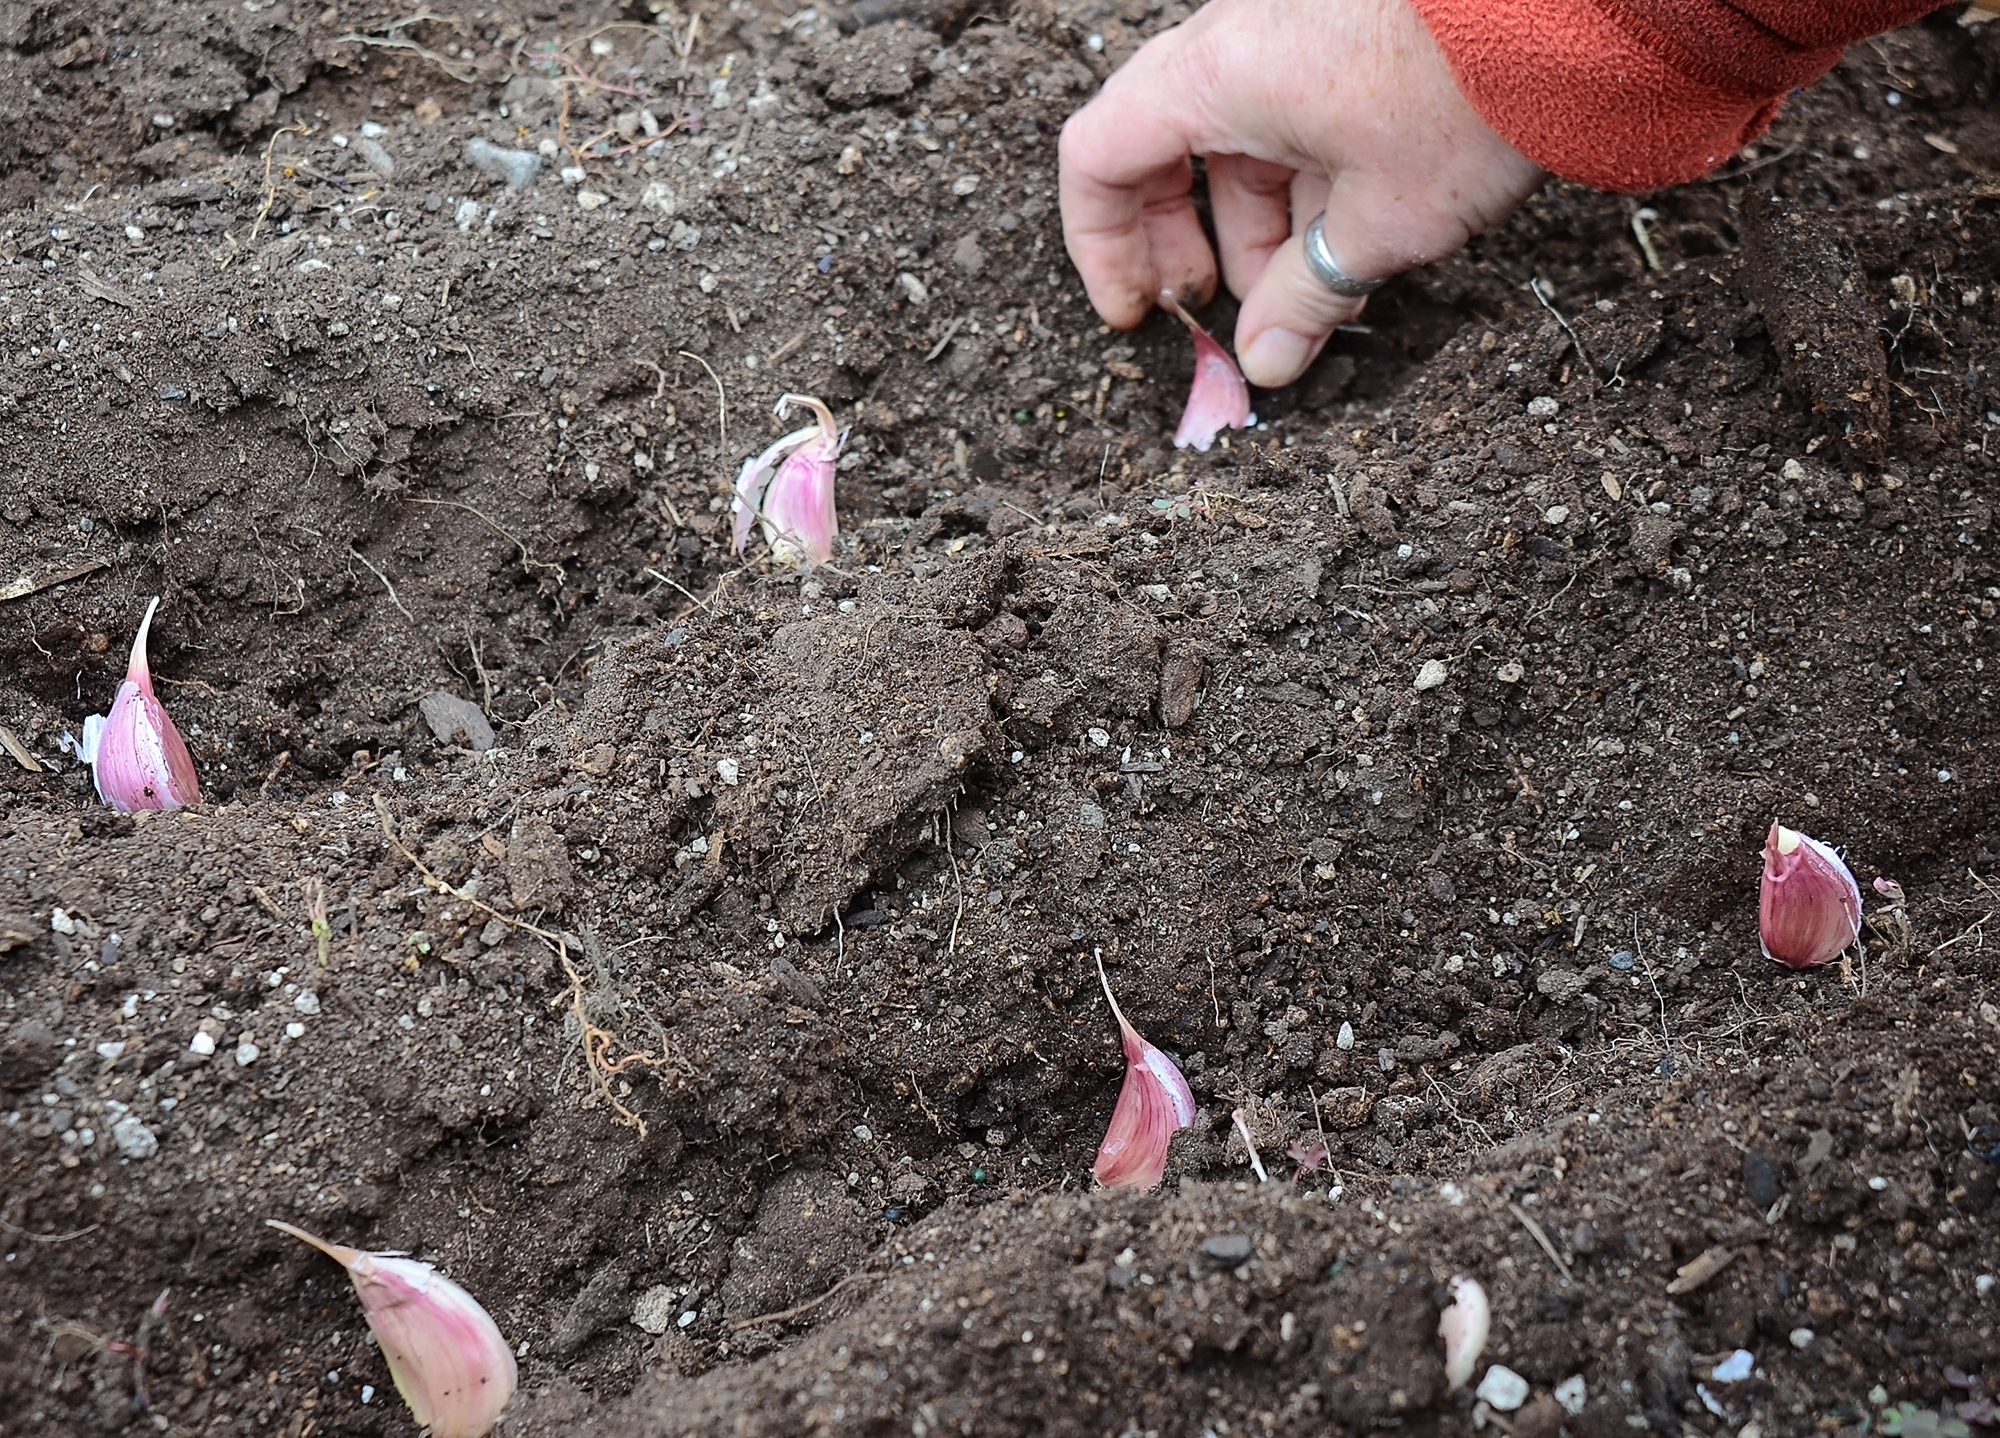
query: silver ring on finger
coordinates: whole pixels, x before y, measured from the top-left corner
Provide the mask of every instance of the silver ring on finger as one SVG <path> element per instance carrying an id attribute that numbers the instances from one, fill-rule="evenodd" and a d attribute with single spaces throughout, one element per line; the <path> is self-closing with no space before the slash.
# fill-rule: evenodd
<path id="1" fill-rule="evenodd" d="M 1335 261 L 1327 245 L 1323 229 L 1324 212 L 1320 212 L 1307 226 L 1303 236 L 1304 255 L 1308 266 L 1315 278 L 1334 294 L 1349 298 L 1364 298 L 1380 288 L 1386 281 L 1381 278 L 1364 279 L 1351 276 Z"/>

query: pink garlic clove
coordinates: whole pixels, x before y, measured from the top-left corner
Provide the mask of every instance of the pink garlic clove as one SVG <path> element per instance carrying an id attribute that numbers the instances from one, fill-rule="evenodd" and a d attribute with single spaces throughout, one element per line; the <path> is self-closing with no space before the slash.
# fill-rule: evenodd
<path id="1" fill-rule="evenodd" d="M 154 692 L 146 653 L 150 624 L 160 600 L 151 599 L 133 642 L 126 678 L 120 683 L 109 716 L 90 715 L 84 719 L 81 758 L 92 767 L 95 786 L 102 802 L 124 813 L 153 809 L 174 810 L 202 799 L 193 758 Z"/>
<path id="2" fill-rule="evenodd" d="M 1172 1134 L 1193 1124 L 1197 1112 L 1190 1087 L 1172 1060 L 1141 1037 L 1125 1019 L 1109 986 L 1099 953 L 1097 963 L 1100 980 L 1119 1028 L 1128 1068 L 1107 1130 L 1092 1168 L 1097 1181 L 1106 1187 L 1130 1187 L 1149 1190 L 1161 1183 Z"/>
<path id="3" fill-rule="evenodd" d="M 387 1253 L 369 1253 L 327 1241 L 282 1221 L 267 1219 L 267 1224 L 318 1248 L 346 1268 L 397 1387 L 419 1427 L 429 1427 L 432 1438 L 485 1438 L 516 1389 L 518 1375 L 514 1356 L 489 1314 L 462 1288 L 436 1272 L 430 1264 Z"/>
<path id="4" fill-rule="evenodd" d="M 1247 384 L 1232 357 L 1189 313 L 1169 291 L 1162 291 L 1159 302 L 1185 323 L 1195 346 L 1196 364 L 1192 389 L 1174 440 L 1177 448 L 1193 447 L 1205 452 L 1211 447 L 1217 434 L 1224 428 L 1243 429 L 1255 423 Z"/>
<path id="5" fill-rule="evenodd" d="M 1839 957 L 1859 936 L 1862 911 L 1861 893 L 1853 874 L 1834 849 L 1824 843 L 1774 822 L 1766 840 L 1760 895 L 1760 943 L 1765 956 L 1797 970 L 1822 965 Z"/>
<path id="6" fill-rule="evenodd" d="M 742 554 L 753 522 L 760 524 L 768 544 L 781 562 L 810 565 L 830 561 L 838 528 L 834 494 L 837 463 L 846 435 L 837 429 L 829 408 L 815 397 L 787 394 L 780 397 L 775 410 L 782 417 L 795 404 L 812 407 L 819 423 L 783 437 L 742 468 L 732 504 L 735 553 Z"/>

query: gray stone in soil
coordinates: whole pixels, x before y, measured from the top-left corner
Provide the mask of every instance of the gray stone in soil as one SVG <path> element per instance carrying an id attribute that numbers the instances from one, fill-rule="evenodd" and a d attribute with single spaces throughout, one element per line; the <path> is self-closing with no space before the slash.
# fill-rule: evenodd
<path id="1" fill-rule="evenodd" d="M 495 736 L 490 724 L 477 705 L 443 691 L 433 691 L 420 701 L 420 712 L 430 730 L 440 742 L 477 751 L 486 751 L 493 747 Z"/>

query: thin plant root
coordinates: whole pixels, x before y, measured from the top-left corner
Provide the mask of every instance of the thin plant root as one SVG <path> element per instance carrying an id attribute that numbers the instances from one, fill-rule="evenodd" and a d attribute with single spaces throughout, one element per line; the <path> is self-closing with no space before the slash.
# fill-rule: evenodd
<path id="1" fill-rule="evenodd" d="M 635 1130 L 642 1141 L 647 1137 L 648 1129 L 643 1117 L 622 1102 L 613 1089 L 609 1079 L 636 1065 L 659 1069 L 667 1067 L 667 1059 L 638 1051 L 628 1052 L 614 1062 L 611 1057 L 614 1050 L 624 1046 L 617 1036 L 593 1022 L 588 1013 L 585 981 L 565 952 L 559 952 L 559 957 L 571 985 L 569 1005 L 576 1022 L 585 1066 L 597 1091 L 614 1113 L 619 1123 Z"/>

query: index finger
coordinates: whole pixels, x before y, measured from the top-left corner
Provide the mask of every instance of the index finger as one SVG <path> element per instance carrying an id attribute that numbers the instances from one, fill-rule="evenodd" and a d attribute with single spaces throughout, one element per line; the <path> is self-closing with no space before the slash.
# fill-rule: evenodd
<path id="1" fill-rule="evenodd" d="M 1126 329 L 1144 318 L 1164 286 L 1191 301 L 1207 295 L 1214 283 L 1215 261 L 1192 205 L 1191 138 L 1183 128 L 1182 117 L 1159 103 L 1159 84 L 1141 52 L 1112 83 L 1065 124 L 1060 141 L 1060 200 L 1066 244 L 1095 309 L 1113 326 Z"/>

